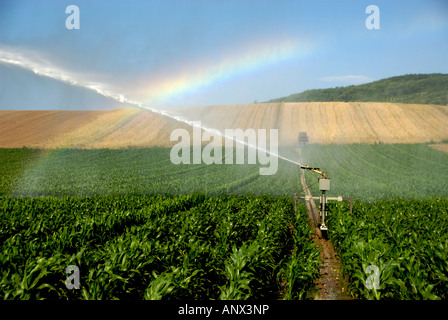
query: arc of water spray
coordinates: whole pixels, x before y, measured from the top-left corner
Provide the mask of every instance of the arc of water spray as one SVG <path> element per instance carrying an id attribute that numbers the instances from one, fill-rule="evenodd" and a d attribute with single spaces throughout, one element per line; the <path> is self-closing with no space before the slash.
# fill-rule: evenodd
<path id="1" fill-rule="evenodd" d="M 118 94 L 104 88 L 104 84 L 96 82 L 84 81 L 77 79 L 77 75 L 66 71 L 56 67 L 43 60 L 39 62 L 31 60 L 19 52 L 15 51 L 9 51 L 0 48 L 0 62 L 3 63 L 17 66 L 21 68 L 29 70 L 38 75 L 50 78 L 75 86 L 91 90 L 101 95 L 115 100 L 119 102 L 129 104 L 155 113 L 172 119 L 194 128 L 199 128 L 212 134 L 220 136 L 222 138 L 232 140 L 238 143 L 264 152 L 278 158 L 303 167 L 304 165 L 300 163 L 273 152 L 249 143 L 243 140 L 239 140 L 234 136 L 227 136 L 220 131 L 206 126 L 202 126 L 198 127 L 194 122 L 183 117 L 178 114 L 157 108 L 148 106 L 140 102 L 126 97 L 122 94 Z"/>

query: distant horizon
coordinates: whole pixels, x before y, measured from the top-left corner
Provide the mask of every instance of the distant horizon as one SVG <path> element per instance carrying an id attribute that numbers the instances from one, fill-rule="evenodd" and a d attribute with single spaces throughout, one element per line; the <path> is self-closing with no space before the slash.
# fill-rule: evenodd
<path id="1" fill-rule="evenodd" d="M 37 109 L 33 109 L 31 105 L 29 108 L 20 109 L 12 108 L 8 109 L 8 108 L 0 109 L 0 111 L 110 111 L 126 109 L 141 109 L 151 111 L 144 108 L 133 105 L 120 104 L 113 108 L 103 109 L 61 109 L 55 108 Z M 270 99 L 271 100 L 286 98 L 291 95 L 300 94 L 307 91 L 314 90 L 326 89 L 343 88 L 362 85 L 371 83 L 387 79 L 396 77 L 400 77 L 410 75 L 428 75 L 435 74 L 448 75 L 448 73 L 433 72 L 435 73 L 410 73 L 399 75 L 389 77 L 370 81 L 365 83 L 359 84 L 350 84 L 342 86 L 335 86 L 324 88 L 309 89 L 299 92 L 291 93 L 283 97 L 279 97 Z M 176 110 L 192 108 L 210 107 L 219 106 L 227 106 L 224 104 L 212 104 L 208 105 L 197 105 L 181 107 L 174 107 L 169 109 Z M 235 105 L 258 104 L 279 103 L 281 102 L 274 102 L 269 100 L 267 101 L 245 102 L 241 103 L 227 104 L 228 105 Z M 304 101 L 302 102 L 295 102 L 287 101 L 284 103 L 308 103 Z M 117 101 L 111 99 L 112 103 L 117 103 Z M 401 102 L 388 102 L 391 103 L 403 103 Z M 373 102 L 382 102 L 380 101 L 370 101 Z M 339 100 L 334 102 L 340 102 Z M 327 101 L 321 101 L 324 102 L 329 102 Z"/>

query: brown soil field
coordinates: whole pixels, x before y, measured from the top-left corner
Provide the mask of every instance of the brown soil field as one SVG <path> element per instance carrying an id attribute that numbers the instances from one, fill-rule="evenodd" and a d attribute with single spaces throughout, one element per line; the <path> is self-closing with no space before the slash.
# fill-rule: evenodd
<path id="1" fill-rule="evenodd" d="M 0 147 L 9 148 L 18 148 L 22 147 L 50 149 L 57 148 L 111 148 L 148 147 L 159 146 L 164 147 L 173 145 L 177 142 L 170 142 L 170 132 L 178 127 L 190 130 L 189 126 L 168 118 L 160 116 L 148 111 L 136 109 L 120 109 L 111 111 L 0 111 Z"/>
<path id="2" fill-rule="evenodd" d="M 107 111 L 16 111 L 0 110 L 0 147 L 9 148 L 40 146 L 51 137 L 60 137 L 88 123 L 94 119 L 102 116 L 108 113 Z"/>
<path id="3" fill-rule="evenodd" d="M 188 108 L 174 110 L 190 120 L 202 121 L 203 125 L 221 130 L 228 129 L 279 129 L 279 145 L 296 145 L 299 131 L 307 131 L 310 143 L 329 144 L 358 143 L 409 143 L 438 142 L 448 138 L 448 106 L 380 103 L 311 102 L 313 103 L 266 103 Z M 0 110 L 0 147 L 7 148 L 115 148 L 150 147 L 154 146 L 169 147 L 178 142 L 170 142 L 170 133 L 177 128 L 185 128 L 191 133 L 191 128 L 187 125 L 149 111 L 137 109 L 120 109 L 111 111 L 10 111 Z"/>

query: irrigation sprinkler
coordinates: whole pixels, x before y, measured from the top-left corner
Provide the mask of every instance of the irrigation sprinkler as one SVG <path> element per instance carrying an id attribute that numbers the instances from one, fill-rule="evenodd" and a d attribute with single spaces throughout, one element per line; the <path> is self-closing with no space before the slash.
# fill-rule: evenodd
<path id="1" fill-rule="evenodd" d="M 301 169 L 309 170 L 313 172 L 318 173 L 321 177 L 318 179 L 319 183 L 319 189 L 321 192 L 321 196 L 311 196 L 311 194 L 297 198 L 304 199 L 306 201 L 315 200 L 319 200 L 319 215 L 320 221 L 313 219 L 316 227 L 318 227 L 323 232 L 327 232 L 328 228 L 325 222 L 326 217 L 328 213 L 327 209 L 327 205 L 328 201 L 340 201 L 338 202 L 346 201 L 350 201 L 350 211 L 352 214 L 353 202 L 353 198 L 345 198 L 341 196 L 335 197 L 327 197 L 326 192 L 330 190 L 330 186 L 331 180 L 327 177 L 326 173 L 318 168 L 310 167 L 306 165 L 300 165 Z"/>

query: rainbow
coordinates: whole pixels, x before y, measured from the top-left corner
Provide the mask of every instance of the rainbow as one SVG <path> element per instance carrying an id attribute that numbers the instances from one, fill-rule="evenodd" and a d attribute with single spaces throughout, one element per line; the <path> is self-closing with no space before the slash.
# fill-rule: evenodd
<path id="1" fill-rule="evenodd" d="M 236 50 L 227 50 L 221 53 L 219 57 L 214 59 L 214 61 L 200 62 L 194 62 L 176 74 L 171 76 L 167 76 L 162 74 L 153 76 L 148 80 L 143 80 L 137 87 L 137 91 L 133 93 L 138 96 L 138 100 L 143 101 L 149 105 L 163 105 L 170 102 L 170 100 L 185 97 L 183 96 L 193 94 L 210 87 L 210 86 L 219 84 L 259 70 L 263 70 L 286 61 L 307 56 L 312 50 L 312 46 L 309 42 L 302 40 L 282 39 L 284 40 L 277 40 L 259 41 L 241 46 Z"/>

